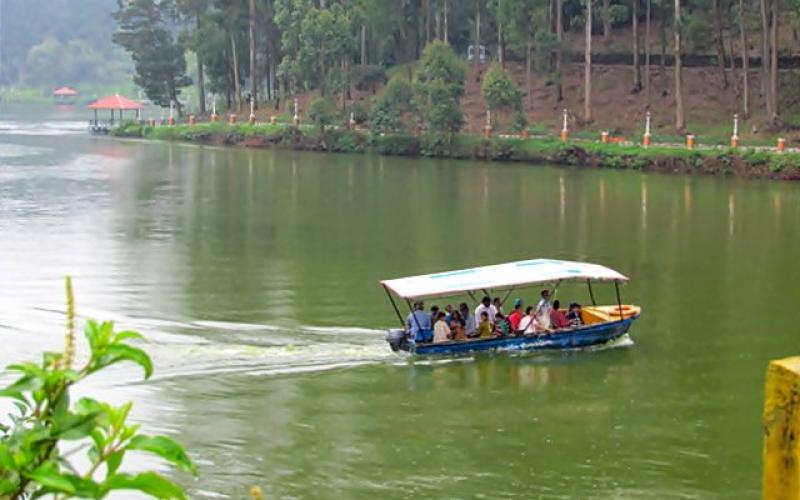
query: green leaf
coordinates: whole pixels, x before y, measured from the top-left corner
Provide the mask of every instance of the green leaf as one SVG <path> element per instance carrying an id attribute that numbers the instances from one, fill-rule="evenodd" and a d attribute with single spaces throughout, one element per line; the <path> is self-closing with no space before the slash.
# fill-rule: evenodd
<path id="1" fill-rule="evenodd" d="M 54 419 L 53 436 L 63 440 L 75 440 L 84 438 L 91 435 L 97 424 L 98 413 L 66 413 Z"/>
<path id="2" fill-rule="evenodd" d="M 10 470 L 14 468 L 14 463 L 13 458 L 6 444 L 0 443 L 0 469 L 5 471 Z"/>
<path id="3" fill-rule="evenodd" d="M 129 361 L 138 364 L 144 369 L 146 380 L 151 376 L 153 370 L 151 358 L 142 350 L 135 347 L 123 344 L 113 344 L 106 347 L 97 361 L 97 364 L 92 371 L 96 371 L 107 366 L 114 364 L 121 361 Z"/>
<path id="4" fill-rule="evenodd" d="M 131 450 L 136 450 L 145 451 L 159 456 L 183 470 L 196 475 L 196 467 L 186 453 L 183 447 L 171 438 L 164 436 L 151 436 L 139 435 L 132 438 L 127 448 Z"/>
<path id="5" fill-rule="evenodd" d="M 100 493 L 106 493 L 112 490 L 136 490 L 147 494 L 159 499 L 171 500 L 176 499 L 184 500 L 186 496 L 182 488 L 175 483 L 154 472 L 146 472 L 134 476 L 127 474 L 117 474 L 111 477 L 100 485 Z"/>
<path id="6" fill-rule="evenodd" d="M 31 473 L 26 475 L 28 478 L 45 487 L 52 491 L 71 494 L 76 493 L 76 488 L 70 480 L 67 475 L 61 474 L 51 462 L 46 462 Z"/>
<path id="7" fill-rule="evenodd" d="M 121 464 L 125 454 L 125 450 L 123 449 L 110 454 L 106 459 L 107 469 L 107 473 L 106 477 L 108 478 L 114 475 L 119 468 Z"/>
<path id="8" fill-rule="evenodd" d="M 123 331 L 116 334 L 114 338 L 114 342 L 117 343 L 128 340 L 143 340 L 144 338 L 140 333 L 133 331 Z"/>
<path id="9" fill-rule="evenodd" d="M 44 383 L 41 377 L 33 375 L 24 375 L 11 384 L 0 390 L 0 395 L 7 393 L 17 393 L 32 392 L 41 389 Z"/>

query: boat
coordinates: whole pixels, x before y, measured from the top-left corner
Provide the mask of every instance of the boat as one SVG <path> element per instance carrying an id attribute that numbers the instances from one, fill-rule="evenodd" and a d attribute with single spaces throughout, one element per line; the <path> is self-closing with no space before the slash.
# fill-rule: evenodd
<path id="1" fill-rule="evenodd" d="M 641 307 L 622 303 L 619 287 L 629 281 L 628 277 L 610 268 L 598 264 L 549 259 L 532 259 L 521 261 L 380 281 L 403 328 L 389 329 L 386 339 L 394 352 L 404 351 L 416 355 L 455 355 L 481 351 L 565 350 L 603 345 L 619 339 L 628 333 L 631 326 L 641 315 Z M 513 293 L 529 288 L 545 286 L 552 290 L 555 298 L 560 284 L 577 283 L 587 286 L 591 305 L 584 305 L 581 312 L 582 326 L 532 334 L 519 334 L 502 337 L 473 338 L 465 340 L 451 340 L 443 342 L 420 342 L 412 337 L 398 304 L 404 302 L 412 312 L 412 301 L 443 298 L 464 297 L 478 304 L 477 294 L 488 296 L 504 296 L 503 303 Z M 597 305 L 593 285 L 596 283 L 613 284 L 617 305 Z"/>

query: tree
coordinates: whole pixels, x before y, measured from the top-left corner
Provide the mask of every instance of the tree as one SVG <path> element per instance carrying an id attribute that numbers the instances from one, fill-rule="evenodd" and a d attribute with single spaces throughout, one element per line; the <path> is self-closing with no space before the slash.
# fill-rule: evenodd
<path id="1" fill-rule="evenodd" d="M 500 111 L 510 111 L 515 113 L 515 121 L 519 122 L 521 116 L 524 122 L 523 99 L 523 93 L 511 77 L 507 71 L 497 64 L 493 64 L 484 78 L 482 86 L 482 94 L 487 103 L 490 110 L 495 114 Z"/>
<path id="2" fill-rule="evenodd" d="M 681 32 L 682 28 L 681 21 L 681 17 L 680 0 L 674 0 L 674 54 L 675 60 L 674 64 L 675 94 L 676 120 L 676 131 L 683 131 L 685 128 L 685 121 L 682 88 L 682 58 L 681 53 L 682 49 L 681 40 Z"/>
<path id="3" fill-rule="evenodd" d="M 465 78 L 465 69 L 462 61 L 457 58 L 449 46 L 444 42 L 435 41 L 428 45 L 424 50 L 418 66 L 416 77 L 416 84 L 422 103 L 428 128 L 433 134 L 450 144 L 455 133 L 462 128 L 463 122 L 460 99 L 464 92 Z"/>
<path id="4" fill-rule="evenodd" d="M 316 96 L 311 99 L 308 105 L 308 114 L 310 119 L 320 128 L 320 132 L 324 135 L 325 131 L 325 127 L 331 125 L 336 120 L 337 116 L 335 108 L 331 102 L 323 96 Z"/>
<path id="5" fill-rule="evenodd" d="M 632 91 L 636 93 L 640 92 L 642 88 L 641 76 L 640 53 L 639 20 L 639 0 L 632 0 L 632 35 L 633 47 L 633 86 Z"/>
<path id="6" fill-rule="evenodd" d="M 591 101 L 592 87 L 592 8 L 592 0 L 585 0 L 586 7 L 585 28 L 585 56 L 584 79 L 584 120 L 588 123 L 592 121 L 592 105 Z"/>
<path id="7" fill-rule="evenodd" d="M 389 82 L 373 102 L 370 120 L 373 129 L 380 132 L 400 132 L 408 129 L 403 118 L 409 112 L 413 111 L 415 99 L 413 86 L 403 78 L 395 77 Z"/>
<path id="8" fill-rule="evenodd" d="M 183 48 L 173 37 L 165 25 L 166 5 L 152 0 L 133 0 L 124 4 L 113 15 L 119 24 L 119 29 L 113 36 L 113 41 L 130 53 L 135 64 L 134 82 L 144 89 L 146 95 L 154 102 L 162 106 L 168 106 L 171 102 L 175 103 L 178 114 L 182 115 L 182 107 L 178 99 L 182 87 L 190 85 L 192 80 L 186 75 L 186 62 Z"/>
<path id="9" fill-rule="evenodd" d="M 722 26 L 720 0 L 712 0 L 712 14 L 714 27 L 715 47 L 717 56 L 717 60 L 723 83 L 723 88 L 728 88 L 729 84 L 726 69 L 724 44 Z"/>
<path id="10" fill-rule="evenodd" d="M 175 14 L 179 22 L 183 23 L 185 27 L 183 42 L 184 46 L 194 51 L 196 60 L 198 103 L 198 109 L 201 114 L 206 114 L 206 94 L 204 70 L 204 52 L 202 48 L 207 26 L 204 26 L 210 5 L 208 0 L 175 0 Z"/>
<path id="11" fill-rule="evenodd" d="M 742 66 L 742 111 L 745 118 L 748 118 L 750 114 L 750 105 L 749 101 L 750 97 L 749 84 L 749 62 L 746 27 L 745 4 L 745 0 L 739 0 L 738 15 L 739 32 L 740 38 Z"/>
<path id="12" fill-rule="evenodd" d="M 257 63 L 257 59 L 256 40 L 257 36 L 256 29 L 256 0 L 249 0 L 248 6 L 249 46 L 250 72 L 250 97 L 252 101 L 253 109 L 257 109 L 258 103 L 258 85 L 259 75 Z"/>
<path id="13" fill-rule="evenodd" d="M 482 89 L 482 94 L 492 112 L 504 109 L 520 109 L 522 106 L 522 101 L 523 93 L 511 77 L 509 73 L 498 64 L 493 64 L 487 72 L 483 80 Z"/>

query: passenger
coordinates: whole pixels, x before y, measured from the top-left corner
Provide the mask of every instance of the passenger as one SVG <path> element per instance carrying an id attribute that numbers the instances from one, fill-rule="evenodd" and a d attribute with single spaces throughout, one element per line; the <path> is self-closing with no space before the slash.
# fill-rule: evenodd
<path id="1" fill-rule="evenodd" d="M 512 331 L 510 323 L 508 319 L 504 317 L 503 313 L 498 311 L 496 315 L 494 327 L 494 333 L 496 336 L 505 337 L 509 335 Z"/>
<path id="2" fill-rule="evenodd" d="M 520 322 L 523 317 L 522 306 L 523 306 L 521 298 L 516 298 L 514 302 L 514 309 L 507 318 L 510 324 L 511 328 L 511 332 L 517 332 L 520 328 L 519 329 Z"/>
<path id="3" fill-rule="evenodd" d="M 466 340 L 465 323 L 460 314 L 459 311 L 453 311 L 451 317 L 449 324 L 450 328 L 450 338 L 453 340 Z"/>
<path id="4" fill-rule="evenodd" d="M 560 311 L 560 301 L 556 299 L 553 303 L 553 306 L 550 313 L 550 320 L 551 328 L 555 329 L 559 329 L 566 328 L 570 327 L 570 322 L 566 318 L 563 312 Z"/>
<path id="5" fill-rule="evenodd" d="M 452 318 L 452 313 L 453 315 L 454 310 L 453 306 L 451 304 L 447 304 L 445 307 L 446 318 L 445 319 L 448 324 L 449 324 Z"/>
<path id="6" fill-rule="evenodd" d="M 460 303 L 459 310 L 464 326 L 465 333 L 467 337 L 472 337 L 476 335 L 476 323 L 475 316 L 471 314 L 469 308 L 466 303 Z"/>
<path id="7" fill-rule="evenodd" d="M 407 330 L 416 342 L 429 342 L 432 340 L 431 319 L 428 313 L 424 309 L 424 304 L 422 301 L 414 302 L 414 311 L 409 313 L 406 320 L 406 324 Z"/>
<path id="8" fill-rule="evenodd" d="M 525 334 L 527 329 L 532 325 L 535 318 L 535 313 L 532 306 L 528 306 L 525 310 L 525 314 L 521 317 L 520 321 L 515 330 L 516 334 Z"/>
<path id="9" fill-rule="evenodd" d="M 520 332 L 526 335 L 537 334 L 549 331 L 540 323 L 533 307 L 529 306 L 526 310 L 526 315 L 522 318 L 520 326 Z"/>
<path id="10" fill-rule="evenodd" d="M 500 298 L 496 296 L 493 300 L 492 305 L 495 309 L 495 312 L 502 312 L 502 302 Z"/>
<path id="11" fill-rule="evenodd" d="M 436 317 L 436 321 L 434 325 L 433 340 L 434 343 L 446 342 L 446 341 L 450 340 L 450 328 L 448 324 L 445 320 L 446 314 L 443 312 L 439 312 Z"/>
<path id="12" fill-rule="evenodd" d="M 487 313 L 490 323 L 494 323 L 497 310 L 491 303 L 490 297 L 484 296 L 480 304 L 476 307 L 474 315 L 477 322 L 481 317 L 483 312 Z"/>
<path id="13" fill-rule="evenodd" d="M 440 309 L 438 305 L 434 305 L 432 306 L 431 307 L 430 312 L 431 324 L 435 323 L 437 317 L 440 310 Z"/>
<path id="14" fill-rule="evenodd" d="M 550 312 L 552 308 L 550 301 L 550 294 L 549 290 L 543 290 L 541 293 L 541 298 L 536 307 L 536 315 L 538 320 L 542 327 L 546 329 L 550 329 Z"/>
<path id="15" fill-rule="evenodd" d="M 578 328 L 583 326 L 582 311 L 581 305 L 577 303 L 571 303 L 569 306 L 569 310 L 565 318 L 570 322 L 570 326 L 573 328 Z"/>
<path id="16" fill-rule="evenodd" d="M 485 338 L 492 337 L 493 331 L 492 323 L 489 319 L 489 315 L 488 311 L 483 311 L 480 315 L 481 320 L 478 326 L 477 331 L 477 336 L 481 338 Z"/>

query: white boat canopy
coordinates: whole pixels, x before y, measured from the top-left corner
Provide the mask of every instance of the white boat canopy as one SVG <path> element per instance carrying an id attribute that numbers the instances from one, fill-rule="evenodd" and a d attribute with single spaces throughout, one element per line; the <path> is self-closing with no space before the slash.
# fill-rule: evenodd
<path id="1" fill-rule="evenodd" d="M 418 299 L 454 295 L 475 291 L 506 289 L 538 284 L 585 280 L 627 282 L 629 278 L 614 270 L 597 264 L 546 259 L 535 259 L 432 274 L 381 281 L 382 285 L 403 299 Z"/>

